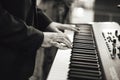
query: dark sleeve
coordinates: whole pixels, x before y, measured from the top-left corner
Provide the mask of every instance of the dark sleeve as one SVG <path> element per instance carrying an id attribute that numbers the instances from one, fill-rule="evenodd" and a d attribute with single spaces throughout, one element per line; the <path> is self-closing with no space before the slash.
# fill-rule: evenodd
<path id="1" fill-rule="evenodd" d="M 46 28 L 52 21 L 41 9 L 37 8 L 37 20 L 38 24 L 37 22 L 37 28 L 40 30 L 44 31 Z"/>
<path id="2" fill-rule="evenodd" d="M 26 25 L 23 21 L 19 19 L 14 16 L 13 16 L 3 8 L 2 7 L 0 4 L 0 45 L 2 45 L 6 47 L 6 46 L 11 48 L 15 48 L 23 50 L 35 50 L 39 48 L 41 46 L 44 36 L 42 32 L 38 30 L 31 26 Z"/>

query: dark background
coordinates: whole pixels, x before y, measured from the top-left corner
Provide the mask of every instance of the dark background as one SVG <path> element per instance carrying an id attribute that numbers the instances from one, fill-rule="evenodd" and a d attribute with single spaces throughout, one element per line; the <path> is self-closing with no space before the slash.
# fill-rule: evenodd
<path id="1" fill-rule="evenodd" d="M 120 4 L 120 0 L 96 0 L 95 3 L 94 9 L 95 11 L 95 17 L 94 21 L 99 22 L 100 22 L 103 21 L 101 22 L 108 21 L 114 21 L 119 23 L 120 25 L 120 7 L 116 6 L 119 4 Z"/>

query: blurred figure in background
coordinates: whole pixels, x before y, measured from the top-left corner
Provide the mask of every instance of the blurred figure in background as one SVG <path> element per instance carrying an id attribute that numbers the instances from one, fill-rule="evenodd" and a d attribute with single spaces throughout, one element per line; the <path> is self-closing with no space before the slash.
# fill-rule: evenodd
<path id="1" fill-rule="evenodd" d="M 38 7 L 42 9 L 47 15 L 51 17 L 53 21 L 56 21 L 62 23 L 67 22 L 65 21 L 68 16 L 68 14 L 70 7 L 74 0 L 41 0 L 41 3 L 38 4 Z"/>

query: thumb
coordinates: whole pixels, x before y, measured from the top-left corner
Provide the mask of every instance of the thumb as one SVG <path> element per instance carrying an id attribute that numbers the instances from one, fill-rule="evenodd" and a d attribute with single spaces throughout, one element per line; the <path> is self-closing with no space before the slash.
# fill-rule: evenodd
<path id="1" fill-rule="evenodd" d="M 64 50 L 69 49 L 64 43 L 52 42 L 51 41 L 52 46 L 54 46 L 60 49 Z"/>
<path id="2" fill-rule="evenodd" d="M 59 33 L 63 33 L 64 32 L 60 31 L 57 27 L 55 30 L 55 32 Z"/>

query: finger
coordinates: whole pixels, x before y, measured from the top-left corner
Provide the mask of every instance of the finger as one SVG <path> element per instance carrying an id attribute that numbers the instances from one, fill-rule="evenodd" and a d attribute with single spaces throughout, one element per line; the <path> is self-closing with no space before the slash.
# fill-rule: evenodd
<path id="1" fill-rule="evenodd" d="M 60 33 L 64 33 L 63 32 L 56 28 L 55 27 L 54 32 Z"/>
<path id="2" fill-rule="evenodd" d="M 51 42 L 52 46 L 54 46 L 60 49 L 63 49 L 64 50 L 69 48 L 64 44 L 56 42 Z"/>
<path id="3" fill-rule="evenodd" d="M 62 37 L 56 40 L 58 43 L 62 43 L 66 45 L 68 48 L 72 48 L 72 46 L 70 45 L 72 45 L 71 41 L 68 40 L 64 37 Z"/>
<path id="4" fill-rule="evenodd" d="M 68 26 L 68 29 L 69 27 L 72 31 L 79 32 L 80 32 L 80 28 L 76 27 L 75 27 L 71 25 L 72 26 Z"/>
<path id="5" fill-rule="evenodd" d="M 65 38 L 72 43 L 71 41 L 65 33 Z"/>
<path id="6" fill-rule="evenodd" d="M 59 43 L 59 49 L 62 49 L 65 50 L 70 48 L 68 47 L 64 44 L 63 43 Z"/>
<path id="7" fill-rule="evenodd" d="M 62 38 L 65 37 L 70 43 L 71 41 L 65 33 L 61 32 L 62 33 L 57 34 L 61 36 L 58 36 Z"/>
<path id="8" fill-rule="evenodd" d="M 81 31 L 80 30 L 80 28 L 70 25 L 66 24 L 62 25 L 61 26 L 61 27 L 64 31 L 65 29 L 77 32 Z"/>

